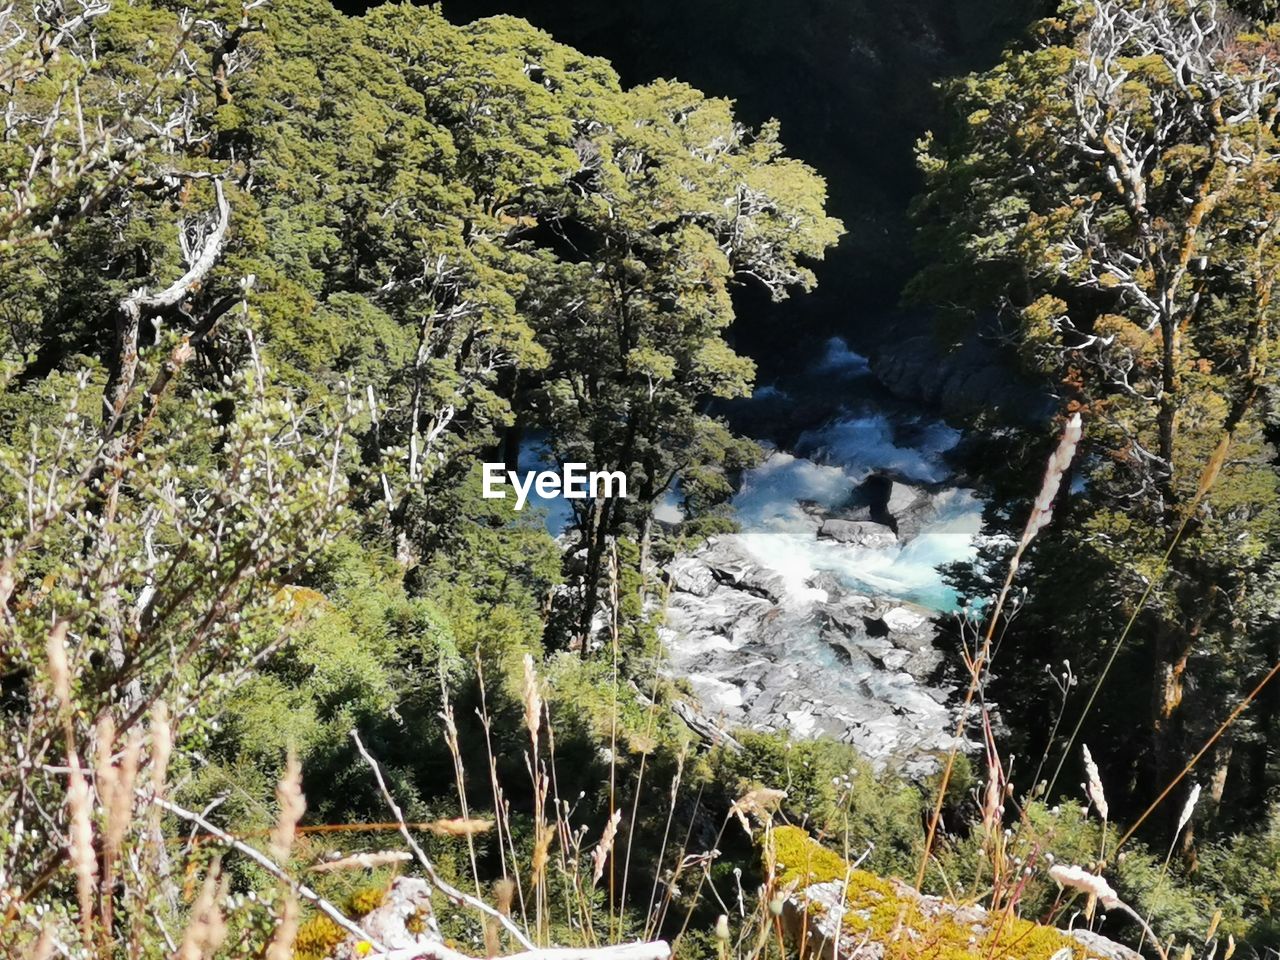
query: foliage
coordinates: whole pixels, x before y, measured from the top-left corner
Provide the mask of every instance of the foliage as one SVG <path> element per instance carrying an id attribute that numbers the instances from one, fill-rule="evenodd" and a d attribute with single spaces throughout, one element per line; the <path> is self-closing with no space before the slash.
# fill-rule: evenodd
<path id="1" fill-rule="evenodd" d="M 888 875 L 906 875 L 917 861 L 920 851 L 920 826 L 925 800 L 918 787 L 891 775 L 877 775 L 867 761 L 850 746 L 826 740 L 790 740 L 783 735 L 745 732 L 740 735 L 742 751 L 720 748 L 711 755 L 712 779 L 739 795 L 758 786 L 786 790 L 784 808 L 851 859 L 867 853 L 867 868 Z"/>
<path id="2" fill-rule="evenodd" d="M 3 899 L 6 951 L 41 925 L 60 952 L 154 954 L 183 929 L 182 956 L 293 947 L 303 890 L 287 858 L 319 855 L 298 833 L 304 782 L 312 815 L 359 824 L 383 805 L 348 733 L 361 730 L 410 817 L 468 812 L 467 782 L 495 782 L 485 804 L 504 825 L 480 857 L 503 864 L 521 839 L 546 848 L 545 769 L 527 685 L 545 646 L 568 642 L 549 613 L 569 572 L 587 623 L 607 606 L 613 663 L 556 662 L 557 683 L 578 699 L 547 698 L 561 722 L 562 787 L 593 796 L 580 814 L 598 828 L 631 775 L 680 776 L 690 737 L 656 702 L 641 703 L 620 673 L 653 657 L 644 527 L 662 474 L 684 471 L 690 514 L 715 508 L 754 449 L 705 412 L 706 400 L 746 392 L 753 370 L 727 346 L 731 284 L 752 278 L 776 296 L 814 285 L 809 267 L 838 236 L 819 176 L 783 152 L 775 123 L 753 132 L 734 118 L 730 103 L 669 82 L 624 91 L 612 69 L 509 17 L 456 27 L 433 8 L 391 5 L 354 19 L 317 0 L 16 4 L 0 12 L 0 82 L 7 121 L 0 157 L 0 302 L 0 661 L 4 662 L 1 732 L 19 760 L 3 769 Z M 548 430 L 553 450 L 632 470 L 647 492 L 616 522 L 583 526 L 586 570 L 532 518 L 480 497 L 474 464 L 530 426 Z M 170 863 L 171 817 L 198 825 L 234 851 L 225 868 L 191 838 Z M 432 844 L 443 871 L 479 883 L 478 842 Z M 274 864 L 181 804 L 211 811 L 249 838 L 271 826 Z M 586 363 L 602 386 L 589 405 L 571 392 Z M 545 874 L 536 880 L 539 937 L 549 936 Z M 178 895 L 171 871 L 185 869 L 192 888 Z M 582 876 L 566 869 L 555 882 L 569 890 Z M 616 419 L 633 421 L 619 448 Z M 601 759 L 605 742 L 629 760 Z M 323 919 L 301 931 L 324 940 Z"/>
<path id="3" fill-rule="evenodd" d="M 1086 441 L 1069 486 L 1054 505 L 1054 522 L 1018 574 L 1028 596 L 1002 641 L 1005 666 L 991 690 L 1023 737 L 1018 753 L 1052 752 L 1048 770 L 1061 770 L 1068 754 L 1044 738 L 1046 703 L 1058 707 L 1053 678 L 1065 658 L 1082 682 L 1066 707 L 1066 731 L 1083 715 L 1083 732 L 1113 779 L 1164 786 L 1275 659 L 1277 475 L 1269 434 L 1274 380 L 1263 358 L 1273 351 L 1280 155 L 1272 114 L 1279 86 L 1274 66 L 1275 26 L 1256 27 L 1220 5 L 1113 2 L 1065 5 L 1059 17 L 1041 23 L 1034 46 L 1010 51 L 996 68 L 955 81 L 947 90 L 954 121 L 944 137 L 924 140 L 919 158 L 929 185 L 918 206 L 923 240 L 938 252 L 936 262 L 917 277 L 916 294 L 966 307 L 952 331 L 969 329 L 987 307 L 998 306 L 1004 331 L 1028 369 L 1086 422 Z M 976 565 L 955 572 L 961 590 L 975 599 L 994 590 L 1026 515 L 1025 504 L 1006 496 L 1013 481 L 1030 490 L 1043 461 L 1038 431 L 1014 430 L 974 454 L 1011 468 L 988 471 L 987 541 Z M 1236 725 L 1211 758 L 1215 814 L 1246 817 L 1258 809 L 1277 771 L 1246 748 L 1274 725 L 1268 712 Z M 1105 680 L 1107 688 L 1085 714 L 1088 692 Z M 1081 616 L 1078 597 L 1090 596 L 1089 617 Z"/>
<path id="4" fill-rule="evenodd" d="M 920 850 L 921 789 L 873 770 L 847 746 L 747 732 L 708 751 L 671 708 L 681 691 L 661 670 L 654 554 L 723 526 L 736 479 L 759 452 L 710 411 L 751 389 L 755 366 L 730 345 L 738 286 L 775 300 L 814 287 L 812 267 L 840 238 L 821 176 L 785 152 L 778 123 L 744 124 L 730 101 L 666 79 L 626 89 L 612 68 L 509 16 L 455 26 L 437 8 L 390 4 L 351 18 L 325 0 L 16 4 L 0 12 L 0 84 L 7 116 L 0 161 L 0 651 L 0 732 L 13 757 L 0 771 L 0 944 L 8 955 L 307 957 L 375 949 L 352 925 L 413 873 L 431 881 L 411 922 L 475 957 L 557 942 L 590 949 L 627 939 L 676 938 L 682 950 L 763 960 L 773 954 L 778 882 L 752 845 L 759 829 L 832 872 L 855 855 L 876 872 L 907 873 Z M 1178 506 L 1196 504 L 1194 472 L 1225 428 L 1236 444 L 1176 558 L 1174 586 L 1159 586 L 1150 620 L 1184 628 L 1188 609 L 1207 610 L 1194 629 L 1160 635 L 1162 664 L 1221 657 L 1231 668 L 1195 686 L 1160 719 L 1186 726 L 1246 679 L 1262 653 L 1227 640 L 1266 621 L 1275 514 L 1265 374 L 1272 239 L 1254 215 L 1273 213 L 1273 131 L 1259 117 L 1275 98 L 1259 62 L 1274 36 L 1241 32 L 1197 64 L 1196 88 L 1128 47 L 1159 29 L 1129 11 L 1132 38 L 1107 53 L 1131 75 L 1113 105 L 1163 148 L 1143 206 L 1031 121 L 1013 123 L 1053 173 L 1009 194 L 1009 118 L 971 111 L 973 143 L 927 161 L 936 206 L 977 195 L 938 240 L 954 278 L 1032 288 L 1016 305 L 1026 362 L 1065 381 L 1100 426 L 1072 550 L 1087 541 L 1096 575 L 1152 579 Z M 481 497 L 476 459 L 520 460 L 522 434 L 543 434 L 554 458 L 627 473 L 633 497 L 583 501 L 559 543 L 539 517 Z M 1059 135 L 1072 115 L 1059 86 L 1088 74 L 1068 39 L 1093 28 L 1082 20 L 1053 26 L 1050 53 L 1012 55 L 996 78 L 973 79 L 960 95 L 1013 112 L 1028 98 Z M 1117 863 L 1118 883 L 1170 929 L 1188 935 L 1205 921 L 1194 884 L 1137 847 Z M 891 925 L 929 926 L 889 880 L 858 872 L 851 932 L 886 937 Z M 1275 854 L 1269 834 L 1204 848 L 1206 868 L 1240 897 L 1274 894 L 1241 864 Z M 1053 822 L 1033 806 L 1026 821 L 1076 861 L 1108 834 L 1075 810 Z M 1060 937 L 1013 916 L 978 948 L 1053 954 Z M 992 850 L 960 822 L 945 855 L 978 873 Z M 652 510 L 675 490 L 688 520 L 659 543 Z M 949 958 L 974 946 L 957 924 L 933 923 L 930 943 Z M 1141 324 L 1149 300 L 1179 319 L 1172 344 Z M 1268 938 L 1270 921 L 1232 903 L 1230 929 Z M 731 949 L 718 917 L 736 884 L 740 937 Z M 1253 113 L 1204 110 L 1209 81 Z M 1170 129 L 1149 103 L 1172 103 L 1196 122 Z M 1153 448 L 1165 470 L 1102 454 Z M 1024 894 L 1037 909 L 1057 896 L 1038 875 Z M 1239 78 L 1259 75 L 1259 105 L 1240 101 Z M 1192 230 L 1177 278 L 1158 275 Z M 1118 508 L 1135 486 L 1146 499 L 1132 520 Z M 1064 314 L 1093 342 L 1063 344 Z M 811 825 L 841 856 L 776 818 Z M 1118 394 L 1104 380 L 1120 368 L 1134 374 Z M 1214 201 L 1178 221 L 1183 199 Z M 1187 42 L 1184 12 L 1167 22 Z"/>

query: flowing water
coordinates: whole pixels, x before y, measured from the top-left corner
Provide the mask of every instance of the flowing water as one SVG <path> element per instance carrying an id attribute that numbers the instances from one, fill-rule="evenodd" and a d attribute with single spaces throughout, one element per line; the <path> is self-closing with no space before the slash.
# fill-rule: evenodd
<path id="1" fill-rule="evenodd" d="M 885 395 L 876 383 L 865 358 L 849 349 L 841 338 L 831 338 L 821 355 L 789 388 L 775 384 L 761 386 L 747 404 L 757 412 L 744 418 L 747 427 L 760 416 L 759 408 L 789 403 L 803 409 L 816 392 L 841 398 L 820 424 L 802 430 L 791 451 L 775 449 L 763 464 L 748 473 L 734 502 L 744 541 L 757 561 L 779 572 L 800 591 L 820 572 L 830 573 L 849 586 L 912 602 L 944 612 L 955 608 L 956 596 L 941 582 L 937 566 L 972 557 L 982 507 L 969 490 L 948 488 L 938 495 L 939 510 L 918 535 L 906 543 L 864 548 L 815 538 L 811 514 L 816 510 L 835 510 L 845 503 L 853 489 L 873 473 L 886 473 L 909 483 L 945 484 L 951 474 L 944 456 L 959 440 L 959 433 L 939 420 L 911 411 Z"/>
<path id="2" fill-rule="evenodd" d="M 786 730 L 798 737 L 828 737 L 853 745 L 878 768 L 891 767 L 911 777 L 934 771 L 938 756 L 955 746 L 951 693 L 940 673 L 945 654 L 934 646 L 930 614 L 954 610 L 957 600 L 938 574 L 938 565 L 971 557 L 981 509 L 971 492 L 953 484 L 945 455 L 960 439 L 951 427 L 885 395 L 862 357 L 834 339 L 803 369 L 781 381 L 762 386 L 751 399 L 727 411 L 736 429 L 774 444 L 764 462 L 746 474 L 734 502 L 740 533 L 717 537 L 666 566 L 671 588 L 661 630 L 672 673 L 688 681 L 704 714 L 726 729 Z M 878 484 L 899 530 L 864 521 L 852 494 L 874 473 L 893 482 Z"/>
<path id="3" fill-rule="evenodd" d="M 723 410 L 736 430 L 761 441 L 769 451 L 762 463 L 746 473 L 733 503 L 741 532 L 717 538 L 669 563 L 665 571 L 672 586 L 660 635 L 667 647 L 670 671 L 690 683 L 701 713 L 723 728 L 784 729 L 799 737 L 830 737 L 853 745 L 876 765 L 920 777 L 935 769 L 937 756 L 954 746 L 950 691 L 935 674 L 943 655 L 933 647 L 930 613 L 955 610 L 956 598 L 939 577 L 938 565 L 971 557 L 981 506 L 970 491 L 951 484 L 946 454 L 960 440 L 957 431 L 886 394 L 873 376 L 865 358 L 833 338 L 807 366 Z M 903 543 L 886 527 L 867 525 L 874 535 L 862 545 L 818 537 L 824 518 L 839 514 L 861 483 L 876 473 L 893 478 L 901 499 L 889 503 L 902 531 L 904 517 L 913 520 Z M 553 533 L 562 533 L 569 519 L 569 503 L 532 497 Z M 543 438 L 534 435 L 523 451 L 522 470 L 552 468 Z M 677 491 L 654 512 L 660 521 L 680 519 Z M 928 510 L 912 515 L 909 511 L 922 502 Z"/>
<path id="4" fill-rule="evenodd" d="M 911 483 L 945 484 L 951 475 L 944 456 L 959 440 L 958 432 L 937 419 L 922 415 L 889 398 L 876 382 L 866 359 L 837 337 L 827 341 L 822 352 L 806 370 L 782 383 L 765 384 L 730 413 L 739 429 L 758 438 L 769 432 L 763 425 L 779 411 L 791 411 L 803 418 L 807 409 L 819 411 L 815 423 L 799 430 L 790 450 L 774 447 L 761 465 L 747 473 L 733 502 L 743 544 L 760 564 L 778 572 L 799 596 L 820 572 L 833 575 L 846 585 L 945 612 L 955 607 L 955 595 L 942 583 L 937 566 L 973 556 L 973 537 L 979 529 L 981 505 L 967 489 L 951 488 L 938 495 L 939 511 L 910 542 L 865 548 L 815 538 L 813 510 L 837 510 L 864 479 L 879 471 Z M 572 516 L 567 500 L 541 498 L 531 491 L 530 506 L 545 509 L 548 530 L 562 533 Z M 553 463 L 539 435 L 533 435 L 522 453 L 521 470 L 553 469 Z M 675 491 L 655 511 L 658 520 L 673 521 L 681 517 Z"/>

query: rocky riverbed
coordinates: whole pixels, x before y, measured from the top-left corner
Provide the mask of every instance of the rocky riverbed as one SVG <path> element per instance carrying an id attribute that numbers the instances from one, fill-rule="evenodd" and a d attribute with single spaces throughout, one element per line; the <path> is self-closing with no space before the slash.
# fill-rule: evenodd
<path id="1" fill-rule="evenodd" d="M 670 653 L 670 670 L 690 682 L 705 715 L 725 728 L 784 729 L 800 737 L 828 737 L 852 744 L 875 764 L 915 777 L 929 773 L 952 744 L 955 716 L 949 704 L 952 691 L 937 681 L 943 655 L 934 645 L 933 609 L 902 596 L 911 592 L 893 579 L 893 564 L 953 513 L 964 493 L 936 484 L 914 484 L 874 472 L 840 496 L 832 490 L 824 501 L 801 498 L 785 516 L 746 532 L 715 537 L 693 553 L 675 558 L 665 570 L 670 588 L 664 638 Z"/>

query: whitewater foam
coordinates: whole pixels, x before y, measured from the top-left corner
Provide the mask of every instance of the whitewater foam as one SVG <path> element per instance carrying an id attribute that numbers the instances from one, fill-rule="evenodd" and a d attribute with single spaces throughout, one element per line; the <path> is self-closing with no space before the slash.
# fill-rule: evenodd
<path id="1" fill-rule="evenodd" d="M 798 438 L 796 453 L 822 463 L 842 466 L 861 479 L 877 470 L 891 472 L 905 479 L 921 482 L 939 482 L 951 474 L 942 456 L 960 440 L 959 432 L 938 421 L 911 421 L 897 429 L 884 414 L 838 418 L 818 429 L 806 431 Z M 913 434 L 910 444 L 897 442 L 899 432 Z"/>
<path id="2" fill-rule="evenodd" d="M 811 372 L 833 374 L 846 377 L 858 377 L 870 374 L 869 360 L 864 356 L 851 349 L 842 337 L 831 337 L 825 344 L 823 353 L 810 368 Z"/>
<path id="3" fill-rule="evenodd" d="M 747 475 L 733 506 L 742 531 L 738 536 L 755 561 L 779 574 L 792 597 L 809 602 L 823 602 L 826 594 L 810 585 L 819 573 L 831 574 L 847 586 L 872 590 L 938 610 L 954 610 L 956 595 L 941 581 L 937 566 L 974 557 L 974 537 L 980 529 L 981 506 L 970 490 L 956 489 L 937 495 L 938 514 L 909 543 L 873 548 L 817 539 L 814 509 L 833 510 L 843 505 L 872 467 L 863 465 L 852 468 L 820 463 L 779 451 Z M 875 458 L 876 469 L 883 469 L 886 462 L 882 456 Z M 813 504 L 807 510 L 801 501 Z"/>

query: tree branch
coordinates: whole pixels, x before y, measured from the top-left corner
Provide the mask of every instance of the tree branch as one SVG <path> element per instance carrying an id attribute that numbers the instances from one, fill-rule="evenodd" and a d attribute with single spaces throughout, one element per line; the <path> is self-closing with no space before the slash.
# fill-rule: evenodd
<path id="1" fill-rule="evenodd" d="M 430 860 L 410 832 L 399 807 L 390 793 L 377 763 L 368 752 L 360 738 L 357 731 L 353 729 L 350 734 L 361 756 L 371 768 L 383 797 L 400 828 L 400 832 L 426 873 L 430 882 L 456 904 L 469 906 L 499 922 L 523 948 L 536 954 L 537 949 L 520 928 L 508 917 L 490 905 L 459 890 L 441 877 Z M 424 953 L 409 953 L 399 952 L 396 960 L 403 960 L 415 956 L 424 956 Z M 461 960 L 462 955 L 447 956 L 440 953 L 437 960 Z M 640 960 L 640 958 L 624 958 L 624 960 Z M 558 957 L 551 960 L 572 960 Z"/>

